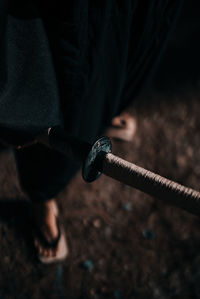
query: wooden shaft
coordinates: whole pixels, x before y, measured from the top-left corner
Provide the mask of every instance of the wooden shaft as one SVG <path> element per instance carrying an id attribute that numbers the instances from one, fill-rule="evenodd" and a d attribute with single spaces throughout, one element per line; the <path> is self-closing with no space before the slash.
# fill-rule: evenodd
<path id="1" fill-rule="evenodd" d="M 200 193 L 190 188 L 185 187 L 177 183 L 167 179 L 163 177 L 145 169 L 134 164 L 126 161 L 116 156 L 109 152 L 105 157 L 103 163 L 103 172 L 104 174 L 117 180 L 130 186 L 140 190 L 152 196 L 160 199 L 166 202 L 174 205 L 196 215 L 200 216 Z"/>

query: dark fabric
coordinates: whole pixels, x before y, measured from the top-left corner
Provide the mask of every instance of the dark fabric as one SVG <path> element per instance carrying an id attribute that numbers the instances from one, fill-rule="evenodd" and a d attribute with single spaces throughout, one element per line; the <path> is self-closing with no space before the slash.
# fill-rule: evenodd
<path id="1" fill-rule="evenodd" d="M 44 201 L 54 197 L 62 190 L 76 173 L 80 167 L 80 163 L 72 163 L 62 154 L 52 150 L 40 144 L 37 144 L 18 151 L 15 151 L 15 155 L 21 186 L 28 196 L 30 200 L 35 201 Z"/>
<path id="2" fill-rule="evenodd" d="M 89 141 L 93 140 L 99 133 L 103 126 L 108 125 L 112 117 L 132 101 L 150 75 L 174 24 L 182 0 L 153 0 L 149 1 L 129 0 L 92 0 L 56 1 L 38 0 L 9 0 L 9 14 L 7 14 L 6 5 L 2 6 L 0 16 L 3 24 L 0 28 L 1 55 L 0 110 L 0 135 L 5 139 L 10 135 L 9 142 L 17 143 L 17 139 L 31 139 L 41 131 L 55 125 L 63 125 L 63 117 L 66 130 L 71 134 L 81 136 Z M 10 129 L 4 133 L 5 128 Z"/>
<path id="3" fill-rule="evenodd" d="M 153 0 L 149 1 L 133 0 L 108 0 L 40 1 L 10 0 L 9 12 L 6 16 L 6 6 L 0 13 L 4 20 L 0 32 L 2 55 L 5 55 L 0 70 L 0 137 L 12 143 L 21 143 L 32 139 L 35 135 L 51 126 L 60 125 L 70 134 L 78 137 L 89 142 L 93 142 L 109 124 L 112 118 L 133 101 L 153 72 L 177 19 L 182 0 Z M 35 149 L 25 149 L 21 152 L 15 152 L 21 180 L 28 192 L 43 198 L 58 193 L 64 183 L 68 182 L 77 168 L 76 164 L 57 154 L 41 154 Z M 51 170 L 55 168 L 58 175 L 54 181 L 54 171 L 44 171 L 48 164 Z M 39 162 L 35 172 L 31 172 L 37 157 Z M 61 172 L 59 158 L 65 169 Z M 37 173 L 46 174 L 41 176 Z"/>
<path id="4" fill-rule="evenodd" d="M 1 0 L 0 3 L 0 93 L 7 87 L 5 87 L 7 80 L 7 68 L 6 64 L 7 60 L 7 55 L 6 50 L 7 52 L 6 41 L 6 27 L 8 11 L 8 4 L 7 0 Z"/>
<path id="5" fill-rule="evenodd" d="M 21 140 L 26 139 L 28 140 L 48 127 L 53 125 L 57 125 L 61 123 L 61 117 L 60 104 L 57 85 L 57 80 L 52 59 L 51 51 L 41 15 L 38 11 L 37 17 L 35 11 L 39 10 L 38 6 L 36 1 L 30 1 L 32 4 L 29 8 L 25 1 L 9 1 L 9 13 L 5 16 L 0 16 L 5 18 L 4 32 L 0 33 L 4 37 L 1 41 L 2 48 L 6 50 L 0 69 L 7 77 L 2 79 L 4 88 L 0 89 L 0 137 L 11 143 L 21 143 Z M 14 5 L 19 9 L 17 10 Z"/>

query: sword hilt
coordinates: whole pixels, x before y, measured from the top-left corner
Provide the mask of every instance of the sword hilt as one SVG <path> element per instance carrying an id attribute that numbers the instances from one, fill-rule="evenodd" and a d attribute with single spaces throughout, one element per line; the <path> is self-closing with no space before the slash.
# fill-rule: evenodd
<path id="1" fill-rule="evenodd" d="M 130 186 L 138 189 L 152 196 L 174 205 L 187 211 L 200 216 L 200 192 L 186 187 L 136 165 L 116 156 L 111 153 L 111 140 L 107 137 L 103 137 L 99 139 L 92 145 L 83 141 L 81 141 L 67 135 L 63 130 L 58 127 L 54 127 L 49 130 L 47 135 L 40 136 L 39 141 L 65 154 L 69 158 L 83 162 L 82 174 L 84 181 L 91 182 L 98 178 L 102 173 Z"/>

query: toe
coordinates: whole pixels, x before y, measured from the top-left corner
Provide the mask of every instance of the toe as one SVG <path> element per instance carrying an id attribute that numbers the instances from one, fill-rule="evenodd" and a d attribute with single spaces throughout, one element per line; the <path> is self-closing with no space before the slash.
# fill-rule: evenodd
<path id="1" fill-rule="evenodd" d="M 43 254 L 44 257 L 49 257 L 49 250 L 48 249 L 44 249 Z"/>
<path id="2" fill-rule="evenodd" d="M 48 251 L 47 255 L 48 257 L 52 257 L 52 249 L 48 249 L 47 253 Z"/>
<path id="3" fill-rule="evenodd" d="M 42 255 L 43 255 L 43 251 L 44 251 L 42 247 L 40 245 L 39 247 L 39 254 Z"/>

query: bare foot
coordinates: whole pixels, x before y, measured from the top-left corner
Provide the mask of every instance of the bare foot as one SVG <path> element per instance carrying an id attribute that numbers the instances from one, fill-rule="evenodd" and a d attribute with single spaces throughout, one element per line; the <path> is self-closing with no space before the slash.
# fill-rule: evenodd
<path id="1" fill-rule="evenodd" d="M 117 116 L 112 119 L 111 126 L 107 129 L 106 134 L 107 135 L 110 137 L 118 139 L 125 141 L 131 141 L 133 138 L 136 132 L 137 126 L 136 119 L 128 113 L 126 112 L 122 112 L 121 114 Z"/>
<path id="2" fill-rule="evenodd" d="M 58 208 L 56 203 L 54 199 L 52 199 L 47 201 L 39 203 L 33 203 L 32 214 L 33 222 L 39 231 L 43 238 L 46 242 L 44 243 L 50 244 L 54 242 L 58 237 L 59 233 L 58 224 Z M 40 237 L 39 239 L 36 233 L 34 239 L 34 244 L 39 256 L 41 261 L 44 260 L 48 261 L 53 262 L 53 257 L 60 257 L 64 258 L 64 255 L 66 255 L 66 242 L 63 234 L 60 238 L 61 242 L 58 241 L 57 246 L 45 246 L 43 241 L 42 243 Z"/>

